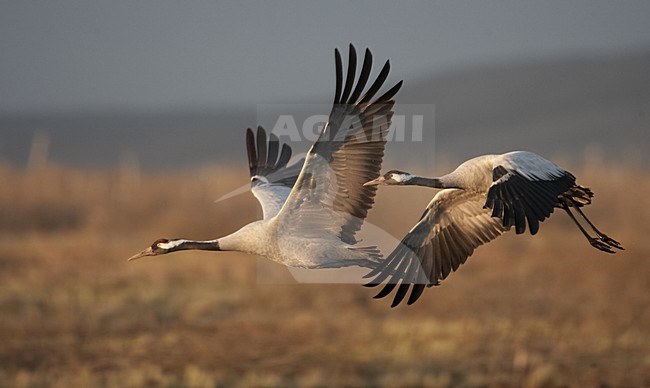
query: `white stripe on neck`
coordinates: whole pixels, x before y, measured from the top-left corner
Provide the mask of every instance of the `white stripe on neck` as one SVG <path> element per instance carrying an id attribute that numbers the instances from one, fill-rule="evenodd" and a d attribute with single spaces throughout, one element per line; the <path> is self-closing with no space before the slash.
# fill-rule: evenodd
<path id="1" fill-rule="evenodd" d="M 405 182 L 409 180 L 414 176 L 410 174 L 393 174 L 392 178 L 393 178 L 396 182 L 401 183 Z"/>
<path id="2" fill-rule="evenodd" d="M 166 243 L 159 243 L 158 246 L 159 248 L 166 249 L 171 249 L 176 247 L 188 241 L 189 240 L 180 239 L 178 240 L 173 240 Z"/>

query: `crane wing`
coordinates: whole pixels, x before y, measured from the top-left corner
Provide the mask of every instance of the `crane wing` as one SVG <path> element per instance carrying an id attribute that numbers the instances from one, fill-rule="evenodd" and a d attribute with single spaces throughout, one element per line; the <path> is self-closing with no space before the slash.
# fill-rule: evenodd
<path id="1" fill-rule="evenodd" d="M 502 219 L 504 227 L 514 226 L 517 234 L 525 233 L 527 221 L 531 235 L 536 234 L 539 228 L 539 223 L 549 217 L 558 201 L 557 197 L 575 185 L 575 178 L 572 174 L 549 161 L 533 153 L 520 151 L 516 151 L 499 156 L 494 162 L 493 181 L 488 191 L 485 207 L 492 209 L 492 216 Z"/>
<path id="2" fill-rule="evenodd" d="M 413 289 L 407 303 L 412 304 L 420 297 L 425 287 L 436 285 L 453 271 L 457 270 L 473 252 L 475 248 L 496 238 L 507 230 L 498 218 L 491 217 L 489 209 L 483 208 L 486 194 L 454 189 L 446 189 L 437 193 L 427 207 L 419 222 L 413 227 L 381 265 L 366 275 L 366 278 L 375 277 L 367 286 L 377 286 L 388 279 L 387 283 L 375 298 L 383 298 L 392 292 L 399 283 L 391 307 L 397 306 L 405 297 L 409 289 Z"/>
<path id="3" fill-rule="evenodd" d="M 376 79 L 364 95 L 360 97 L 367 83 L 372 65 L 372 54 L 366 49 L 361 72 L 354 88 L 356 65 L 356 53 L 354 47 L 350 45 L 348 69 L 344 85 L 340 52 L 335 50 L 336 74 L 336 89 L 334 103 L 329 118 L 320 135 L 309 151 L 297 181 L 278 216 L 285 231 L 297 236 L 318 237 L 328 233 L 348 244 L 356 244 L 355 234 L 360 228 L 374 202 L 377 187 L 362 184 L 379 176 L 387 134 L 391 121 L 394 102 L 392 98 L 401 87 L 401 81 L 377 99 L 371 101 L 388 76 L 390 66 L 388 60 Z"/>
<path id="4" fill-rule="evenodd" d="M 278 137 L 272 133 L 267 137 L 265 129 L 259 126 L 255 135 L 252 129 L 247 128 L 246 141 L 251 181 L 251 191 L 262 207 L 264 219 L 272 218 L 279 212 L 297 179 L 304 162 L 304 158 L 290 165 L 288 164 L 291 158 L 292 150 L 288 144 L 282 144 L 281 149 Z"/>

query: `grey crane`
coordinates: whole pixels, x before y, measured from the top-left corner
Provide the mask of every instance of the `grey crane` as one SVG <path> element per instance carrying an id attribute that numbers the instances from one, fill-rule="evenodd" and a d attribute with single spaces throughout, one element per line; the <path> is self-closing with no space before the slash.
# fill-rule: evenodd
<path id="1" fill-rule="evenodd" d="M 514 226 L 517 235 L 525 232 L 527 226 L 532 236 L 538 232 L 540 223 L 550 216 L 555 208 L 564 209 L 593 247 L 608 253 L 623 249 L 620 243 L 598 230 L 580 209 L 591 203 L 593 194 L 590 189 L 576 184 L 576 179 L 571 173 L 536 154 L 524 151 L 515 151 L 499 155 L 484 155 L 469 160 L 461 164 L 453 172 L 438 178 L 427 178 L 396 170 L 390 171 L 380 177 L 365 183 L 366 186 L 389 185 L 414 185 L 441 189 L 428 205 L 421 218 L 383 262 L 365 276 L 373 279 L 367 286 L 377 286 L 389 280 L 374 298 L 382 298 L 388 295 L 397 287 L 392 306 L 397 306 L 412 288 L 407 304 L 412 304 L 420 297 L 426 287 L 437 285 L 451 273 L 459 268 L 478 246 L 490 242 Z M 596 235 L 592 237 L 572 212 L 577 212 L 586 222 Z"/>
<path id="2" fill-rule="evenodd" d="M 342 61 L 339 51 L 335 49 L 336 85 L 334 103 L 327 122 L 319 136 L 302 161 L 288 165 L 292 150 L 286 143 L 280 148 L 279 139 L 271 133 L 267 139 L 265 131 L 259 126 L 256 137 L 251 129 L 247 131 L 247 145 L 252 191 L 263 208 L 263 219 L 250 223 L 230 235 L 209 241 L 198 241 L 186 239 L 158 239 L 149 247 L 128 259 L 133 260 L 143 257 L 161 255 L 184 250 L 237 251 L 264 256 L 285 266 L 307 268 L 336 268 L 350 266 L 376 267 L 382 256 L 376 246 L 360 246 L 355 237 L 374 202 L 377 187 L 363 186 L 364 182 L 377 178 L 380 173 L 387 133 L 393 113 L 394 97 L 402 85 L 400 81 L 378 98 L 373 99 L 386 80 L 391 66 L 387 61 L 370 87 L 363 93 L 372 69 L 372 53 L 366 49 L 359 77 L 355 77 L 357 61 L 355 48 L 350 44 L 347 74 L 344 83 Z"/>

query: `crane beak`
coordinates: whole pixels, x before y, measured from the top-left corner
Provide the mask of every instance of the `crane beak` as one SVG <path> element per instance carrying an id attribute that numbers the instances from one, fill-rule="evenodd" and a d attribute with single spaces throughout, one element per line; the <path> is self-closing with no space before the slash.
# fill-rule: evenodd
<path id="1" fill-rule="evenodd" d="M 148 247 L 148 248 L 139 253 L 136 254 L 132 256 L 128 259 L 128 261 L 132 261 L 146 256 L 152 256 L 156 255 L 156 254 L 151 247 Z"/>
<path id="2" fill-rule="evenodd" d="M 376 179 L 369 181 L 363 184 L 363 186 L 374 186 L 384 184 L 384 183 L 386 179 L 382 176 L 381 176 Z"/>

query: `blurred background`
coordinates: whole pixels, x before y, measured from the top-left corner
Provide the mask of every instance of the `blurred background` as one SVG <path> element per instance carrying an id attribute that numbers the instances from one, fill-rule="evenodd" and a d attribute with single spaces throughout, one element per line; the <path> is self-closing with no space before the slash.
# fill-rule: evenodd
<path id="1" fill-rule="evenodd" d="M 0 257 L 0 386 L 63 386 L 381 385 L 474 386 L 499 385 L 650 386 L 650 244 L 645 236 L 650 218 L 648 151 L 650 136 L 650 3 L 585 1 L 555 2 L 439 2 L 339 1 L 305 4 L 299 1 L 87 2 L 3 2 L 0 17 Z M 588 212 L 599 227 L 623 243 L 627 250 L 611 257 L 591 248 L 567 218 L 559 215 L 545 222 L 537 237 L 507 235 L 481 249 L 440 287 L 428 290 L 417 304 L 390 310 L 388 301 L 372 301 L 373 291 L 351 284 L 296 284 L 283 268 L 250 256 L 235 254 L 183 253 L 127 264 L 125 259 L 160 237 L 216 238 L 254 220 L 260 212 L 250 192 L 216 204 L 213 200 L 248 182 L 243 130 L 261 124 L 272 129 L 274 114 L 294 114 L 304 105 L 330 104 L 334 91 L 334 47 L 346 54 L 348 44 L 372 49 L 377 66 L 389 58 L 393 68 L 388 82 L 405 81 L 397 100 L 399 114 L 414 106 L 431 107 L 421 142 L 389 142 L 383 169 L 407 169 L 426 175 L 444 174 L 459 162 L 475 155 L 523 149 L 539 153 L 566 167 L 597 194 Z M 434 193 L 431 189 L 381 189 L 369 221 L 398 239 L 413 225 Z M 296 152 L 306 152 L 308 142 L 293 142 Z"/>

